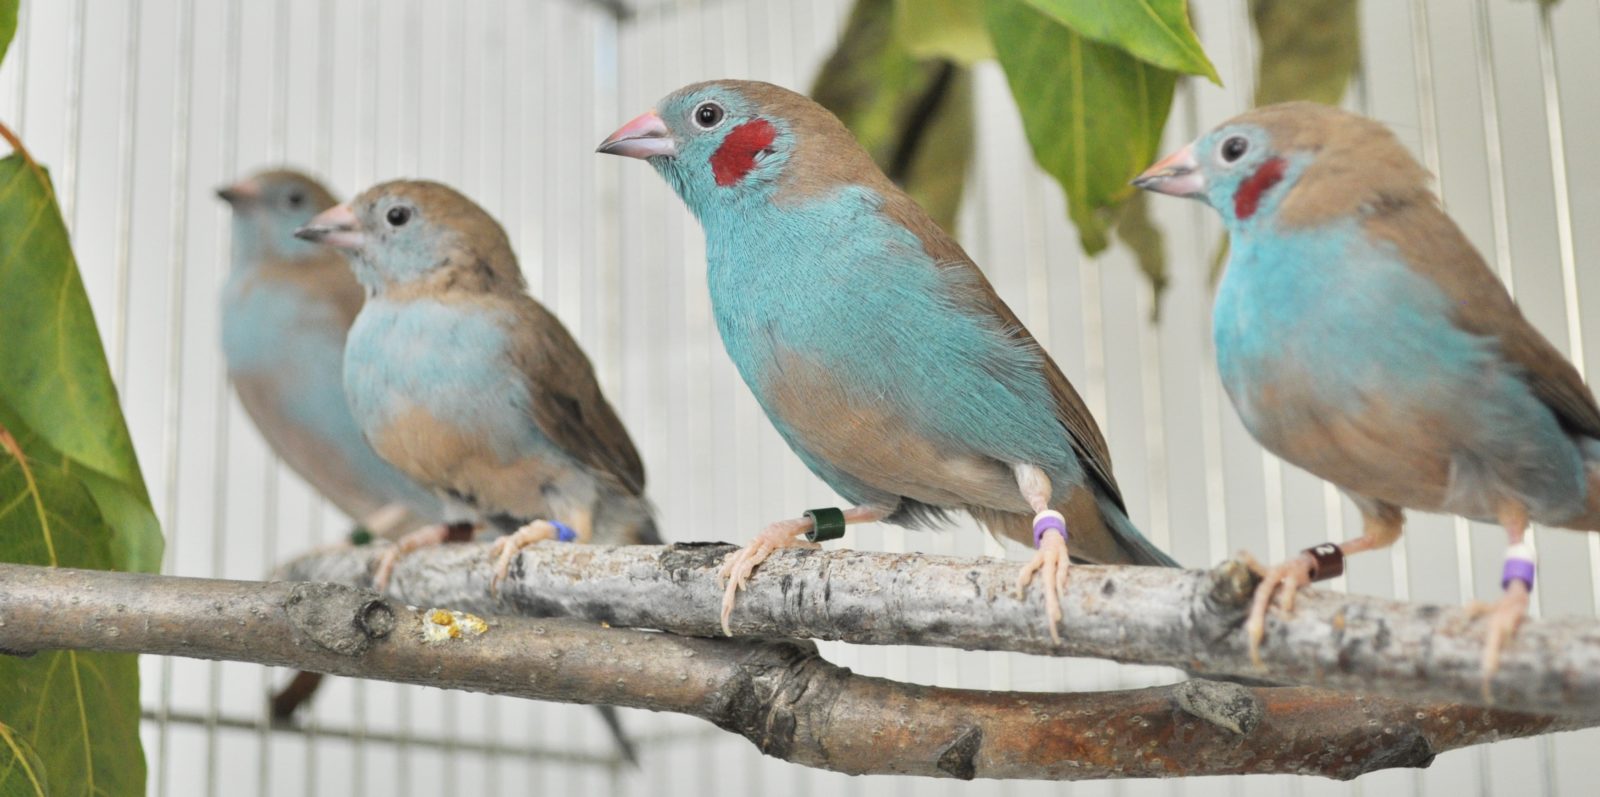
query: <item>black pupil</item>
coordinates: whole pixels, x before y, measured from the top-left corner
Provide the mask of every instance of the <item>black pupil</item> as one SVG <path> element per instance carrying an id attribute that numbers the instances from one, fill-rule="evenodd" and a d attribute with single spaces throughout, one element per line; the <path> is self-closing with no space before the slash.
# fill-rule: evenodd
<path id="1" fill-rule="evenodd" d="M 298 193 L 290 193 L 287 199 L 290 207 L 297 207 L 303 202 L 303 196 Z"/>
<path id="2" fill-rule="evenodd" d="M 720 107 L 710 104 L 700 106 L 697 112 L 697 120 L 703 126 L 708 127 L 713 125 L 720 121 L 722 114 Z"/>
<path id="3" fill-rule="evenodd" d="M 1224 159 L 1230 162 L 1235 161 L 1244 155 L 1248 148 L 1248 143 L 1244 138 L 1238 137 L 1234 137 L 1225 141 L 1222 152 Z"/>
<path id="4" fill-rule="evenodd" d="M 405 224 L 409 219 L 411 215 L 409 209 L 402 207 L 393 207 L 387 213 L 387 219 L 390 224 L 394 226 L 400 226 Z"/>

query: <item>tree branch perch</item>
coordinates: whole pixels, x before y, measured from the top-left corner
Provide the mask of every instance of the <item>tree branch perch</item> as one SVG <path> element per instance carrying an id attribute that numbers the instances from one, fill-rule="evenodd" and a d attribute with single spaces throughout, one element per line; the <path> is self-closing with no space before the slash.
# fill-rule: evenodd
<path id="1" fill-rule="evenodd" d="M 1130 691 L 1077 694 L 1001 693 L 917 686 L 852 674 L 821 659 L 809 642 L 693 638 L 614 628 L 568 619 L 498 618 L 486 632 L 437 642 L 423 641 L 425 610 L 405 607 L 365 590 L 323 583 L 236 582 L 0 564 L 0 648 L 11 650 L 82 649 L 238 660 L 337 674 L 566 702 L 602 703 L 693 715 L 746 737 L 765 753 L 797 763 L 844 772 L 956 777 L 1074 779 L 1281 772 L 1348 778 L 1380 768 L 1427 765 L 1438 752 L 1481 742 L 1588 726 L 1594 721 L 1455 706 L 1422 706 L 1381 698 L 1352 698 L 1305 688 L 1253 688 L 1204 682 Z"/>
<path id="2" fill-rule="evenodd" d="M 1050 641 L 1038 588 L 1017 599 L 1015 562 L 839 550 L 779 552 L 760 567 L 732 614 L 732 630 L 738 636 L 810 638 L 865 644 L 906 644 L 1098 658 L 1175 666 L 1199 675 L 1243 677 L 1419 700 L 1485 705 L 1481 672 L 1482 628 L 1463 610 L 1310 590 L 1302 591 L 1293 616 L 1270 615 L 1263 652 L 1266 670 L 1256 670 L 1249 658 L 1241 626 L 1256 579 L 1236 560 L 1208 572 L 1128 567 L 1075 567 L 1064 599 L 1062 643 Z M 458 545 L 425 550 L 403 559 L 391 582 L 391 594 L 413 603 L 432 601 L 483 613 L 564 616 L 695 636 L 720 636 L 717 569 L 730 547 L 722 544 L 611 547 L 541 544 L 523 551 L 497 601 L 489 595 L 489 558 L 482 545 Z M 1505 653 L 1493 686 L 1493 707 L 1537 713 L 1600 717 L 1600 625 L 1588 618 L 1526 621 Z M 282 577 L 366 586 L 378 549 L 357 548 L 316 553 L 285 565 Z"/>

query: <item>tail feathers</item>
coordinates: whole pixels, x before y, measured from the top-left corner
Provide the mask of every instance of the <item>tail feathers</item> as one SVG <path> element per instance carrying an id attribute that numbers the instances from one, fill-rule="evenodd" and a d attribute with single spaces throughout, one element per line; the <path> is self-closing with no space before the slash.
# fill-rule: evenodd
<path id="1" fill-rule="evenodd" d="M 1127 563 L 1148 566 L 1181 567 L 1179 563 L 1148 540 L 1133 524 L 1122 509 L 1105 497 L 1098 498 L 1102 517 L 1117 544 L 1127 555 Z"/>
<path id="2" fill-rule="evenodd" d="M 616 708 L 608 705 L 598 705 L 596 707 L 612 736 L 617 747 L 619 755 L 630 765 L 637 768 L 639 764 L 636 746 L 622 725 Z"/>
<path id="3" fill-rule="evenodd" d="M 633 544 L 654 545 L 663 543 L 654 519 L 652 516 L 647 515 L 635 529 Z"/>

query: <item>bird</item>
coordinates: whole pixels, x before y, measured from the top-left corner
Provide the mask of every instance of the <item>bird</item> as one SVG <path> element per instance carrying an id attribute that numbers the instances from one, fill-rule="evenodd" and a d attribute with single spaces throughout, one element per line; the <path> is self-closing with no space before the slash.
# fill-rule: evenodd
<path id="1" fill-rule="evenodd" d="M 368 298 L 352 327 L 344 355 L 343 382 L 355 419 L 380 456 L 439 496 L 451 518 L 468 518 L 504 535 L 495 543 L 494 587 L 507 577 L 515 552 L 541 539 L 638 545 L 661 542 L 647 498 L 643 465 L 623 424 L 601 392 L 590 361 L 560 321 L 529 294 L 505 230 L 475 202 L 440 182 L 404 180 L 383 183 L 318 215 L 295 234 L 345 252 Z"/>
<path id="2" fill-rule="evenodd" d="M 346 402 L 343 384 L 343 353 L 348 330 L 364 302 L 362 291 L 341 254 L 296 238 L 294 231 L 337 202 L 328 190 L 312 177 L 285 168 L 261 171 L 216 191 L 231 206 L 231 268 L 220 298 L 222 349 L 230 381 L 239 400 L 273 452 L 338 509 L 373 532 L 387 537 L 441 520 L 441 503 L 428 491 L 387 463 L 367 443 Z"/>
<path id="3" fill-rule="evenodd" d="M 1036 552 L 1017 577 L 1019 595 L 1040 574 L 1050 636 L 1059 641 L 1059 592 L 1066 586 L 1069 561 L 1176 565 L 1139 533 L 1127 516 L 1103 436 L 1077 392 L 960 246 L 883 173 L 835 116 L 801 94 L 768 83 L 721 79 L 682 87 L 605 139 L 598 152 L 647 160 L 700 220 L 707 242 L 707 275 L 714 316 L 726 351 L 767 416 L 796 455 L 852 507 L 820 510 L 769 524 L 750 544 L 727 557 L 718 575 L 726 582 L 720 620 L 727 635 L 737 593 L 771 552 L 842 534 L 845 524 L 882 521 L 914 528 L 935 526 L 952 511 L 966 511 L 992 534 L 1034 545 Z"/>
<path id="4" fill-rule="evenodd" d="M 376 185 L 344 204 L 325 210 L 296 232 L 300 238 L 344 251 L 368 298 L 350 331 L 343 366 L 345 392 L 360 428 L 381 456 L 440 497 L 450 518 L 469 518 L 502 535 L 490 552 L 495 561 L 492 589 L 506 579 L 517 551 L 542 540 L 652 545 L 661 542 L 647 498 L 643 465 L 624 426 L 602 393 L 589 360 L 559 320 L 531 296 L 502 225 L 468 197 L 439 182 L 401 179 Z M 611 706 L 597 706 L 626 758 L 636 763 L 635 751 Z M 444 541 L 439 533 L 414 538 L 416 545 Z"/>
<path id="5" fill-rule="evenodd" d="M 1213 302 L 1213 336 L 1221 381 L 1245 427 L 1269 451 L 1342 489 L 1363 515 L 1363 534 L 1349 541 L 1319 545 L 1263 572 L 1246 625 L 1251 653 L 1258 665 L 1268 609 L 1275 600 L 1289 613 L 1298 588 L 1341 573 L 1346 555 L 1389 547 L 1401 536 L 1405 509 L 1452 514 L 1501 526 L 1508 539 L 1500 600 L 1473 608 L 1487 622 L 1482 663 L 1486 696 L 1503 649 L 1525 616 L 1536 567 L 1528 523 L 1585 531 L 1600 531 L 1600 408 L 1575 367 L 1527 321 L 1504 286 L 1433 195 L 1428 173 L 1384 124 L 1351 112 L 1311 102 L 1265 106 L 1232 118 L 1149 168 L 1133 182 L 1145 190 L 1200 200 L 1219 212 L 1230 239 L 1230 257 Z"/>

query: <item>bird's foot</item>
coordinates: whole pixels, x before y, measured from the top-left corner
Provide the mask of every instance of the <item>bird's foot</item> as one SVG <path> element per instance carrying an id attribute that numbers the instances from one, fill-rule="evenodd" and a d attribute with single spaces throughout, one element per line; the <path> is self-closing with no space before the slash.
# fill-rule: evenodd
<path id="1" fill-rule="evenodd" d="M 1503 594 L 1499 601 L 1492 603 L 1475 602 L 1468 606 L 1468 612 L 1474 619 L 1488 617 L 1483 658 L 1483 696 L 1486 702 L 1492 702 L 1491 683 L 1499 668 L 1501 653 L 1515 633 L 1526 616 L 1536 568 L 1536 557 L 1531 545 L 1520 542 L 1508 547 L 1502 578 Z"/>
<path id="2" fill-rule="evenodd" d="M 1067 532 L 1063 516 L 1051 510 L 1044 510 L 1037 514 L 1034 521 L 1035 555 L 1019 572 L 1017 584 L 1019 601 L 1025 597 L 1027 587 L 1036 573 L 1040 574 L 1044 591 L 1049 633 L 1054 643 L 1060 643 L 1059 626 L 1063 616 L 1061 608 L 1060 596 L 1067 586 L 1070 560 L 1066 539 Z"/>
<path id="3" fill-rule="evenodd" d="M 1246 555 L 1247 565 L 1262 579 L 1256 589 L 1246 624 L 1246 628 L 1250 657 L 1257 669 L 1265 668 L 1259 652 L 1264 637 L 1266 614 L 1276 598 L 1285 614 L 1292 614 L 1299 589 L 1316 581 L 1334 578 L 1343 572 L 1343 554 L 1339 545 L 1327 543 L 1304 550 L 1289 560 L 1268 570 Z"/>
<path id="4" fill-rule="evenodd" d="M 747 584 L 754 570 L 774 552 L 784 548 L 821 548 L 817 543 L 807 541 L 801 536 L 812 527 L 811 518 L 797 518 L 772 523 L 748 545 L 729 555 L 719 572 L 719 582 L 726 584 L 720 618 L 724 635 L 731 636 L 730 618 L 738 590 Z"/>
<path id="5" fill-rule="evenodd" d="M 536 520 L 522 527 L 512 534 L 502 537 L 494 542 L 490 551 L 491 558 L 496 562 L 491 583 L 491 594 L 498 596 L 499 586 L 508 576 L 511 565 L 516 555 L 523 549 L 541 541 L 550 540 L 570 542 L 576 539 L 577 535 L 573 529 L 562 523 L 544 520 Z"/>
<path id="6" fill-rule="evenodd" d="M 380 593 L 385 592 L 394 569 L 400 559 L 422 548 L 443 544 L 459 533 L 460 524 L 432 524 L 402 536 L 384 551 L 373 579 L 375 589 Z"/>

